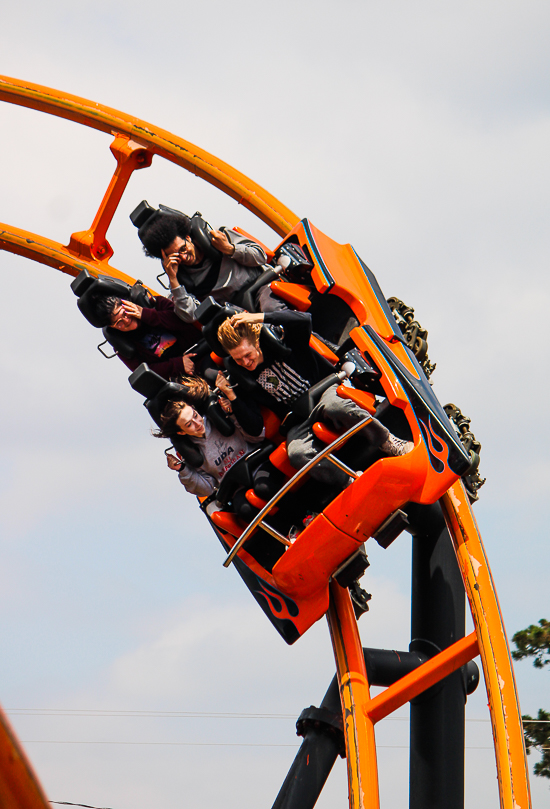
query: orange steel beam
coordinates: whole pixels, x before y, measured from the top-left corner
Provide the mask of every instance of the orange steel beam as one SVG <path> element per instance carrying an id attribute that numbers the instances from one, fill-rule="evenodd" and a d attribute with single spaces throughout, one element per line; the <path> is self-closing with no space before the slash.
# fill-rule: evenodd
<path id="1" fill-rule="evenodd" d="M 0 806 L 4 809 L 50 809 L 50 805 L 28 760 L 4 712 L 0 708 Z"/>
<path id="2" fill-rule="evenodd" d="M 106 237 L 107 230 L 110 224 L 130 178 L 134 170 L 149 167 L 152 161 L 153 154 L 124 135 L 117 134 L 110 148 L 117 161 L 116 169 L 92 224 L 89 230 L 72 234 L 68 247 L 69 251 L 86 258 L 102 261 L 110 259 L 114 252 Z"/>
<path id="3" fill-rule="evenodd" d="M 373 720 L 363 711 L 363 706 L 371 700 L 362 646 L 355 616 L 349 592 L 332 580 L 330 587 L 330 604 L 327 616 L 335 657 L 342 705 L 348 776 L 349 804 L 351 809 L 379 809 L 379 794 L 375 734 Z"/>
<path id="4" fill-rule="evenodd" d="M 99 272 L 121 280 L 132 285 L 136 280 L 115 268 L 106 261 L 99 262 L 92 259 L 87 259 L 70 252 L 66 246 L 33 233 L 4 224 L 0 222 L 0 248 L 54 268 L 72 276 L 77 276 L 84 268 L 96 276 Z M 157 295 L 157 291 L 149 290 L 152 294 Z"/>
<path id="5" fill-rule="evenodd" d="M 299 217 L 258 184 L 223 161 L 191 143 L 165 130 L 115 109 L 101 105 L 95 102 L 39 85 L 0 75 L 0 100 L 41 111 L 79 123 L 104 132 L 125 135 L 154 154 L 158 154 L 204 179 L 245 206 L 280 235 L 284 236 L 299 222 Z"/>
<path id="6" fill-rule="evenodd" d="M 374 723 L 379 721 L 460 667 L 479 654 L 477 638 L 475 631 L 466 637 L 461 639 L 426 662 L 417 669 L 409 673 L 371 700 L 365 707 L 366 712 Z"/>
<path id="7" fill-rule="evenodd" d="M 469 601 L 478 642 L 487 690 L 493 732 L 501 808 L 506 809 L 528 809 L 531 805 L 528 774 L 521 717 L 510 652 L 496 592 L 490 569 L 479 531 L 462 482 L 458 481 L 443 496 L 440 501 L 453 543 Z"/>

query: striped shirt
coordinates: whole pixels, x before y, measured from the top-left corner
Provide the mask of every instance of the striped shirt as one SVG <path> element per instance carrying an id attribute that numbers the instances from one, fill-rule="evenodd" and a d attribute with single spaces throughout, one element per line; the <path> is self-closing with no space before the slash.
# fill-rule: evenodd
<path id="1" fill-rule="evenodd" d="M 310 382 L 301 376 L 286 363 L 278 361 L 273 363 L 259 374 L 256 381 L 272 396 L 278 401 L 288 404 L 292 404 L 299 396 L 307 391 L 310 386 Z"/>

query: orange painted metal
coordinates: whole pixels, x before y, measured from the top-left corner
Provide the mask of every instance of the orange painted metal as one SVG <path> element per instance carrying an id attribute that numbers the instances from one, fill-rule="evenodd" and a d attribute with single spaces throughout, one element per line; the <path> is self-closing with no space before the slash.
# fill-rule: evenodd
<path id="1" fill-rule="evenodd" d="M 245 175 L 218 158 L 195 145 L 165 130 L 115 109 L 66 93 L 44 86 L 0 75 L 0 100 L 48 113 L 110 134 L 114 132 L 125 135 L 151 152 L 165 158 L 204 179 L 230 196 L 255 214 L 281 236 L 286 235 L 299 221 L 297 216 L 272 195 Z"/>
<path id="2" fill-rule="evenodd" d="M 312 335 L 310 339 L 310 346 L 318 353 L 331 363 L 336 364 L 339 358 L 324 342 L 314 335 Z"/>
<path id="3" fill-rule="evenodd" d="M 463 484 L 458 480 L 440 500 L 454 546 L 469 602 L 479 646 L 487 691 L 492 724 L 501 809 L 528 809 L 531 805 L 528 775 L 521 716 L 509 647 L 495 588 L 482 540 Z"/>
<path id="4" fill-rule="evenodd" d="M 296 471 L 289 462 L 285 442 L 283 442 L 270 454 L 269 458 L 272 464 L 287 477 L 292 477 Z"/>
<path id="5" fill-rule="evenodd" d="M 294 543 L 276 563 L 272 572 L 275 584 L 281 590 L 294 598 L 303 598 L 322 599 L 328 603 L 328 583 L 331 575 L 342 563 L 352 555 L 365 540 L 365 536 L 359 541 L 351 537 L 326 517 L 326 510 L 304 528 Z"/>
<path id="6" fill-rule="evenodd" d="M 311 289 L 304 285 L 277 280 L 271 282 L 270 286 L 273 292 L 289 303 L 296 309 L 300 311 L 307 311 L 311 305 Z"/>
<path id="7" fill-rule="evenodd" d="M 370 702 L 370 693 L 362 646 L 349 592 L 333 581 L 330 587 L 330 605 L 327 617 L 335 658 L 342 706 L 348 778 L 349 802 L 351 809 L 379 809 L 379 794 L 375 734 L 373 721 L 363 708 Z"/>
<path id="8" fill-rule="evenodd" d="M 119 279 L 131 285 L 135 283 L 135 279 L 118 270 L 107 262 L 87 259 L 70 252 L 64 245 L 31 232 L 0 223 L 0 249 L 28 258 L 72 276 L 76 276 L 84 269 L 88 270 L 92 275 L 103 274 Z M 149 289 L 152 295 L 159 295 L 156 291 Z"/>
<path id="9" fill-rule="evenodd" d="M 211 515 L 212 522 L 226 533 L 238 538 L 246 527 L 244 523 L 231 512 L 217 511 Z"/>
<path id="10" fill-rule="evenodd" d="M 0 76 L 0 99 L 53 114 L 116 136 L 112 148 L 118 166 L 90 230 L 73 235 L 69 247 L 19 229 L 0 224 L 0 247 L 75 276 L 84 269 L 134 283 L 132 279 L 108 264 L 112 253 L 105 234 L 133 169 L 147 166 L 155 153 L 200 176 L 244 205 L 283 237 L 294 235 L 313 260 L 312 278 L 318 292 L 338 296 L 348 304 L 361 325 L 349 335 L 381 371 L 381 383 L 390 404 L 402 410 L 413 433 L 414 450 L 402 458 L 385 458 L 372 466 L 301 532 L 269 574 L 243 548 L 239 557 L 265 583 L 296 599 L 299 614 L 283 612 L 302 634 L 329 609 L 329 576 L 395 509 L 407 502 L 433 503 L 440 497 L 469 598 L 489 696 L 502 809 L 528 809 L 530 802 L 521 719 L 509 651 L 495 591 L 483 546 L 463 487 L 448 467 L 446 452 L 430 448 L 446 469 L 437 475 L 429 463 L 426 446 L 406 392 L 380 347 L 362 326 L 368 324 L 413 377 L 419 378 L 419 368 L 401 342 L 399 332 L 375 282 L 350 245 L 341 245 L 298 217 L 258 185 L 214 156 L 171 134 L 113 109 L 41 86 Z M 339 675 L 346 732 L 351 806 L 377 809 L 378 795 L 373 722 L 421 689 L 447 674 L 447 665 L 461 665 L 462 655 L 470 654 L 474 646 L 472 637 L 452 646 L 414 672 L 409 684 L 405 678 L 371 701 L 357 628 L 348 593 L 332 581 L 329 620 Z M 9 794 L 21 775 L 21 798 L 6 807 L 44 808 L 46 802 L 10 730 L 2 723 L 0 737 L 0 797 Z M 212 517 L 229 549 L 245 526 L 232 514 L 217 511 Z M 308 309 L 307 288 L 279 280 L 272 283 L 273 290 L 297 297 L 296 308 Z M 275 466 L 290 476 L 296 471 L 289 464 L 283 442 L 270 456 Z M 344 387 L 344 395 L 368 410 L 365 393 Z"/>
<path id="11" fill-rule="evenodd" d="M 296 223 L 284 240 L 294 237 L 310 257 L 313 263 L 312 277 L 317 291 L 339 297 L 348 304 L 361 325 L 369 325 L 389 344 L 397 357 L 414 376 L 419 376 L 418 366 L 412 361 L 409 354 L 400 341 L 400 333 L 393 316 L 379 289 L 371 284 L 368 273 L 352 246 L 348 244 L 342 245 L 328 237 L 306 220 Z M 285 282 L 279 280 L 272 282 L 272 289 L 286 286 Z M 354 330 L 349 335 L 357 343 L 356 337 L 362 330 Z M 284 294 L 281 288 L 280 293 L 283 298 Z M 287 284 L 292 289 L 295 285 Z"/>
<path id="12" fill-rule="evenodd" d="M 321 422 L 315 422 L 312 429 L 316 437 L 324 443 L 328 445 L 334 441 L 339 437 L 339 434 L 329 429 L 326 425 Z"/>
<path id="13" fill-rule="evenodd" d="M 251 572 L 255 574 L 262 583 L 262 589 L 267 599 L 271 598 L 270 593 L 279 592 L 285 595 L 284 599 L 275 599 L 275 611 L 278 618 L 286 618 L 292 622 L 296 628 L 297 632 L 301 635 L 328 612 L 329 604 L 329 587 L 322 588 L 311 594 L 299 592 L 296 598 L 290 597 L 295 605 L 295 609 L 287 614 L 283 614 L 288 610 L 288 594 L 281 591 L 275 579 L 252 555 L 247 552 L 246 545 L 239 550 L 238 556 L 239 560 L 245 563 Z M 223 545 L 228 551 L 235 546 L 236 538 L 242 532 L 241 523 L 236 520 L 235 516 L 226 512 L 214 512 L 211 516 L 212 522 L 215 526 Z M 234 517 L 233 521 L 227 518 Z"/>
<path id="14" fill-rule="evenodd" d="M 30 763 L 27 758 L 4 712 L 0 708 L 0 806 L 4 809 L 50 809 L 50 804 L 43 791 Z"/>
<path id="15" fill-rule="evenodd" d="M 253 489 L 248 489 L 245 494 L 247 501 L 256 508 L 261 509 L 266 506 L 268 501 L 262 499 L 255 493 Z M 275 507 L 271 513 L 275 514 L 278 509 Z"/>
<path id="16" fill-rule="evenodd" d="M 326 588 L 328 580 L 334 571 L 366 541 L 394 511 L 409 502 L 431 502 L 425 496 L 426 490 L 431 498 L 433 494 L 433 487 L 427 487 L 426 480 L 431 473 L 424 444 L 420 441 L 411 452 L 404 456 L 383 458 L 372 465 L 365 472 L 334 499 L 323 511 L 323 529 L 319 530 L 318 518 L 306 528 L 273 568 L 273 575 L 280 589 L 293 595 L 312 593 L 318 588 Z M 445 472 L 438 475 L 444 486 Z M 456 480 L 455 474 L 450 480 Z"/>
<path id="17" fill-rule="evenodd" d="M 215 352 L 211 352 L 210 355 L 211 358 L 215 364 L 222 368 L 224 367 L 224 359 L 215 353 Z"/>
<path id="18" fill-rule="evenodd" d="M 283 441 L 283 437 L 280 435 L 279 430 L 281 424 L 281 420 L 270 410 L 264 407 L 261 407 L 262 416 L 264 421 L 265 434 L 266 438 L 279 444 Z"/>
<path id="19" fill-rule="evenodd" d="M 376 398 L 373 394 L 344 385 L 339 385 L 337 390 L 338 395 L 342 398 L 351 400 L 368 412 L 374 415 L 376 411 Z"/>
<path id="20" fill-rule="evenodd" d="M 379 721 L 433 685 L 465 664 L 479 654 L 478 642 L 475 631 L 450 646 L 387 688 L 383 692 L 372 699 L 364 708 L 374 723 Z"/>
<path id="21" fill-rule="evenodd" d="M 89 230 L 72 234 L 68 247 L 69 251 L 85 258 L 95 260 L 102 261 L 110 259 L 114 252 L 106 237 L 107 230 L 110 224 L 130 178 L 134 170 L 149 167 L 152 161 L 153 154 L 124 135 L 117 134 L 110 148 L 117 161 L 117 166 L 92 225 Z"/>

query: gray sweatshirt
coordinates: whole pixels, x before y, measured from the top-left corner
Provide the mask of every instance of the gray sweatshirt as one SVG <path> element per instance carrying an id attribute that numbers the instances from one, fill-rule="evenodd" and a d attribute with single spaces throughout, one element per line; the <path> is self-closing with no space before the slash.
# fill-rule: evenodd
<path id="1" fill-rule="evenodd" d="M 260 436 L 253 437 L 245 433 L 238 424 L 234 421 L 236 429 L 233 435 L 228 437 L 222 435 L 208 419 L 204 416 L 205 433 L 203 437 L 191 436 L 191 441 L 201 450 L 204 460 L 203 464 L 198 468 L 183 465 L 178 474 L 180 481 L 189 493 L 201 496 L 208 496 L 218 487 L 223 477 L 236 461 L 254 449 L 254 445 L 264 440 L 264 430 Z"/>
<path id="2" fill-rule="evenodd" d="M 235 252 L 231 257 L 223 256 L 217 281 L 209 294 L 217 301 L 221 303 L 230 302 L 235 294 L 241 290 L 246 284 L 259 276 L 265 267 L 261 266 L 267 262 L 267 257 L 262 247 L 233 230 L 225 229 L 226 234 L 231 243 L 235 245 Z M 195 312 L 200 302 L 186 290 L 183 285 L 171 290 L 175 311 L 183 321 L 190 322 L 194 320 Z M 199 284 L 205 279 L 211 267 L 211 259 L 205 259 L 198 265 L 184 267 L 185 272 L 192 276 L 195 283 Z"/>

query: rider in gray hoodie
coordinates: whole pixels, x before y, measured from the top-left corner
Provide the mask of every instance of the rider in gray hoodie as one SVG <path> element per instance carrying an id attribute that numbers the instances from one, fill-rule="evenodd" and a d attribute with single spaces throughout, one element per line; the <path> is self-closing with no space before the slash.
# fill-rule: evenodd
<path id="1" fill-rule="evenodd" d="M 241 458 L 254 449 L 254 445 L 262 441 L 264 437 L 263 425 L 260 434 L 254 435 L 245 432 L 238 419 L 247 425 L 250 405 L 238 398 L 221 372 L 216 377 L 216 385 L 230 403 L 233 411 L 232 419 L 235 425 L 235 431 L 230 437 L 224 436 L 208 418 L 198 413 L 193 404 L 184 401 L 170 402 L 165 407 L 161 417 L 163 428 L 156 436 L 169 438 L 175 435 L 186 435 L 201 452 L 204 462 L 198 467 L 190 466 L 174 455 L 167 455 L 168 468 L 178 471 L 180 481 L 190 493 L 199 496 L 208 496 L 218 488 L 226 472 Z M 258 430 L 258 413 L 254 412 L 250 429 Z"/>

